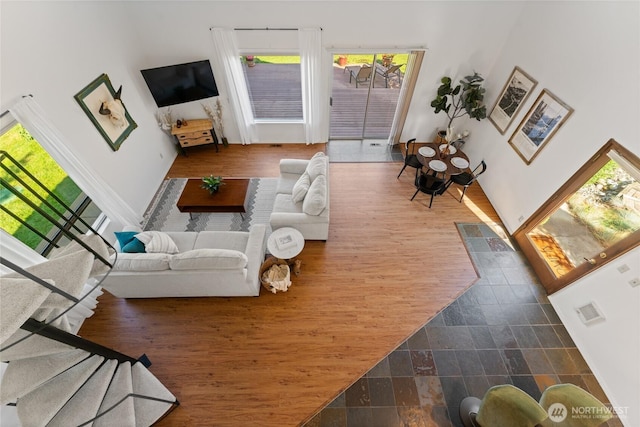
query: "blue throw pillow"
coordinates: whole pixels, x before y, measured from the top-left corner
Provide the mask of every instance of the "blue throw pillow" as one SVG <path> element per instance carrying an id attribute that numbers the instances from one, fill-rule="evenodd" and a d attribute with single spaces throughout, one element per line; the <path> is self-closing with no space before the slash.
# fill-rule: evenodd
<path id="1" fill-rule="evenodd" d="M 134 237 L 133 239 L 122 248 L 122 252 L 127 253 L 145 253 L 146 251 L 145 246 L 141 241 Z"/>
<path id="2" fill-rule="evenodd" d="M 134 237 L 140 233 L 133 231 L 128 231 L 124 232 L 115 232 L 116 237 L 122 253 L 145 253 L 145 248 L 144 244 Z"/>

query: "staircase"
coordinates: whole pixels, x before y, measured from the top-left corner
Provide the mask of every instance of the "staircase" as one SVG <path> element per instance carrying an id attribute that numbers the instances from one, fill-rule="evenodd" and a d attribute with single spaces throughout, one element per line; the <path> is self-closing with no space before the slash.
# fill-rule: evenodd
<path id="1" fill-rule="evenodd" d="M 110 272 L 117 256 L 114 248 L 86 223 L 68 206 L 4 151 L 0 151 L 0 167 L 15 179 L 17 186 L 0 177 L 0 184 L 47 220 L 71 242 L 64 246 L 57 246 L 46 261 L 24 268 L 1 255 L 0 262 L 4 273 L 0 278 L 0 361 L 5 369 L 0 380 L 0 401 L 2 405 L 2 427 L 77 426 L 107 426 L 130 427 L 149 426 L 165 416 L 179 404 L 176 398 L 148 369 L 150 362 L 144 355 L 136 359 L 82 338 L 76 334 L 83 319 L 92 313 L 87 302 L 101 293 L 101 283 Z M 74 225 L 76 220 L 86 226 L 84 230 Z M 49 202 L 52 197 L 62 209 Z M 1 205 L 2 210 L 14 216 Z M 46 240 L 51 240 L 34 230 Z M 25 178 L 18 176 L 18 169 Z"/>
<path id="2" fill-rule="evenodd" d="M 1 381 L 0 400 L 2 405 L 15 406 L 16 412 L 22 426 L 150 426 L 164 416 L 178 404 L 177 400 L 145 366 L 146 357 L 139 361 L 71 334 L 67 313 L 83 298 L 82 291 L 87 281 L 110 268 L 99 260 L 109 258 L 109 248 L 99 236 L 83 236 L 80 242 L 72 242 L 45 262 L 23 269 L 2 258 L 1 263 L 16 272 L 0 276 L 0 361 L 8 363 Z M 93 251 L 86 251 L 82 244 L 89 246 Z"/>

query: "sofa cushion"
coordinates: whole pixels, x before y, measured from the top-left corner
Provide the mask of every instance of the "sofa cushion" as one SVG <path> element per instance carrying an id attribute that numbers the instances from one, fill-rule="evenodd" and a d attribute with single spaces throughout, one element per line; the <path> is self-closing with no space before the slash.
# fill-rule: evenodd
<path id="1" fill-rule="evenodd" d="M 192 249 L 229 249 L 244 252 L 246 248 L 248 239 L 248 233 L 239 231 L 203 231 L 199 233 Z"/>
<path id="2" fill-rule="evenodd" d="M 312 215 L 320 215 L 326 206 L 327 190 L 327 183 L 325 175 L 319 175 L 312 183 L 303 201 L 302 210 L 305 214 Z"/>
<path id="3" fill-rule="evenodd" d="M 146 252 L 151 253 L 169 253 L 171 254 L 179 252 L 178 247 L 167 233 L 158 231 L 147 231 L 137 234 L 136 238 L 142 242 L 145 246 Z"/>
<path id="4" fill-rule="evenodd" d="M 169 264 L 172 270 L 194 270 L 239 269 L 246 267 L 248 260 L 247 256 L 243 253 L 239 251 L 226 249 L 196 249 L 175 255 L 171 257 Z"/>
<path id="5" fill-rule="evenodd" d="M 312 183 L 319 175 L 326 175 L 326 170 L 328 166 L 328 158 L 324 155 L 315 155 L 310 160 L 307 166 L 306 171 L 309 175 Z"/>
<path id="6" fill-rule="evenodd" d="M 291 194 L 293 190 L 293 187 L 301 176 L 301 174 L 297 174 L 281 173 L 278 179 L 277 183 L 276 194 Z"/>
<path id="7" fill-rule="evenodd" d="M 170 231 L 166 233 L 173 241 L 176 245 L 179 252 L 185 252 L 189 250 L 193 249 L 199 233 L 191 231 L 187 232 L 172 232 Z"/>
<path id="8" fill-rule="evenodd" d="M 273 212 L 284 213 L 302 213 L 302 202 L 294 203 L 290 194 L 277 194 L 274 203 Z"/>
<path id="9" fill-rule="evenodd" d="M 300 177 L 294 185 L 292 191 L 292 200 L 295 202 L 301 202 L 305 197 L 309 189 L 311 182 L 309 174 L 305 171 Z"/>
<path id="10" fill-rule="evenodd" d="M 170 255 L 163 253 L 119 253 L 113 269 L 116 271 L 160 271 L 169 269 L 169 263 Z"/>

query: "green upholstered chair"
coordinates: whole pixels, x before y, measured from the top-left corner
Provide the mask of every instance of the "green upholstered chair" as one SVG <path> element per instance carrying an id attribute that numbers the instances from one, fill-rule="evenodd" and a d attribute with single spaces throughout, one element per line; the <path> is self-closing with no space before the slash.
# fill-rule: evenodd
<path id="1" fill-rule="evenodd" d="M 573 384 L 559 384 L 548 387 L 543 393 L 540 400 L 540 405 L 547 413 L 553 404 L 557 406 L 551 409 L 547 422 L 543 423 L 543 426 L 564 427 L 595 427 L 600 425 L 608 420 L 612 417 L 612 413 L 605 405 L 592 395 L 581 388 Z M 580 408 L 583 410 L 578 409 L 576 417 L 572 408 Z M 557 416 L 554 417 L 554 408 L 557 412 Z"/>
<path id="2" fill-rule="evenodd" d="M 460 416 L 465 427 L 533 427 L 539 424 L 549 416 L 536 400 L 523 391 L 508 384 L 495 386 L 489 389 L 481 400 L 474 397 L 468 397 L 463 400 L 460 406 Z"/>

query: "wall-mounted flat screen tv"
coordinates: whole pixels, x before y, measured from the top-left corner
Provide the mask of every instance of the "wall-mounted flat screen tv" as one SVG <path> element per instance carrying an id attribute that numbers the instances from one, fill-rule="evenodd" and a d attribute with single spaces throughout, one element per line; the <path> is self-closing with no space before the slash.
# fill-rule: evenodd
<path id="1" fill-rule="evenodd" d="M 194 62 L 141 70 L 143 76 L 158 107 L 162 107 L 199 100 L 219 95 L 209 60 L 203 60 Z"/>

